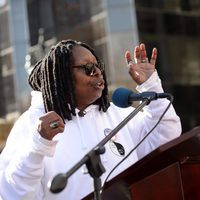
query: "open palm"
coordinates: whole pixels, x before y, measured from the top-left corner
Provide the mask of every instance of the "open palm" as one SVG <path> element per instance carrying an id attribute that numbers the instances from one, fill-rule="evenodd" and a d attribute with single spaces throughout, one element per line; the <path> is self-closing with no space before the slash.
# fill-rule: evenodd
<path id="1" fill-rule="evenodd" d="M 135 47 L 134 53 L 134 57 L 135 63 L 133 61 L 131 55 L 129 51 L 126 51 L 125 56 L 127 64 L 128 62 L 129 69 L 129 73 L 133 80 L 139 85 L 145 82 L 152 74 L 155 70 L 155 65 L 157 57 L 157 50 L 155 47 L 152 51 L 150 62 L 149 62 L 146 51 L 145 45 L 143 43 Z"/>

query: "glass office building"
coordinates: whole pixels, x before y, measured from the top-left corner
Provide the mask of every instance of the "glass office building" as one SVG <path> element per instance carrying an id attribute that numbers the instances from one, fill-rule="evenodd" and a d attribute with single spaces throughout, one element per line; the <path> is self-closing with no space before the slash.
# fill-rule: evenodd
<path id="1" fill-rule="evenodd" d="M 142 0 L 135 0 L 136 11 L 138 24 L 138 28 L 140 41 L 145 42 L 150 49 L 154 46 L 158 47 L 158 57 L 157 68 L 162 79 L 164 88 L 169 92 L 172 92 L 174 96 L 174 105 L 178 114 L 180 115 L 183 126 L 183 131 L 186 131 L 199 124 L 200 120 L 200 105 L 198 101 L 200 97 L 200 18 L 200 1 L 196 0 L 154 0 L 150 1 Z"/>
<path id="2" fill-rule="evenodd" d="M 18 0 L 16 4 L 15 0 L 4 1 L 6 1 L 6 5 L 0 7 L 0 47 L 1 51 L 0 58 L 0 85 L 2 93 L 2 97 L 0 100 L 0 117 L 5 117 L 8 113 L 18 111 L 21 113 L 28 105 L 29 89 L 27 88 L 26 81 L 22 81 L 23 85 L 16 84 L 22 78 L 21 74 L 25 64 L 32 66 L 49 50 L 49 48 L 60 40 L 69 38 L 83 41 L 95 48 L 106 64 L 106 69 L 108 76 L 109 86 L 111 91 L 120 86 L 134 88 L 135 86 L 132 82 L 126 70 L 126 64 L 124 58 L 124 53 L 127 49 L 133 51 L 133 47 L 140 42 L 145 42 L 149 56 L 153 47 L 158 47 L 158 59 L 156 65 L 166 91 L 173 93 L 175 98 L 174 105 L 181 118 L 183 126 L 183 130 L 186 131 L 197 125 L 200 120 L 200 106 L 198 102 L 200 83 L 200 4 L 199 0 L 126 0 L 83 0 Z M 27 25 L 18 28 L 14 26 L 17 19 L 14 15 L 18 12 L 24 15 L 18 15 L 22 19 L 26 17 L 22 22 Z M 27 101 L 21 101 L 19 95 L 21 90 L 26 91 Z M 18 30 L 26 38 L 16 38 L 16 32 L 13 30 Z M 22 48 L 23 56 L 12 55 L 21 48 Z M 27 54 L 30 56 L 26 62 L 25 57 Z M 14 7 L 16 12 L 10 13 Z M 20 61 L 16 60 L 20 57 Z M 18 73 L 16 76 L 16 69 Z M 23 103 L 16 103 L 19 101 Z"/>

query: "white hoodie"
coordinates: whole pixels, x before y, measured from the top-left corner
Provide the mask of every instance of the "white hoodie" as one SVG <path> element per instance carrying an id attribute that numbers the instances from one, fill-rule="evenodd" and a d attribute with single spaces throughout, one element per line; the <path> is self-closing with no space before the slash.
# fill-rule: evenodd
<path id="1" fill-rule="evenodd" d="M 32 94 L 32 100 L 30 108 L 18 119 L 9 135 L 6 145 L 0 157 L 0 195 L 3 200 L 61 200 L 65 199 L 70 200 L 78 200 L 84 197 L 93 191 L 93 180 L 88 174 L 84 174 L 85 166 L 80 167 L 68 180 L 67 185 L 63 191 L 57 194 L 50 193 L 47 185 L 50 180 L 59 173 L 65 173 L 72 167 L 87 153 L 107 135 L 109 131 L 113 130 L 134 108 L 130 107 L 125 109 L 119 108 L 112 104 L 106 112 L 99 112 L 97 105 L 92 105 L 86 108 L 86 116 L 82 117 L 75 115 L 71 121 L 66 121 L 64 132 L 55 136 L 53 141 L 46 140 L 39 135 L 36 127 L 38 118 L 45 113 L 41 93 L 34 91 Z M 144 111 L 139 113 L 124 127 L 119 131 L 113 141 L 121 144 L 125 150 L 125 156 L 129 153 L 144 136 L 154 126 L 169 103 L 167 99 L 163 99 L 152 102 L 144 108 Z M 112 174 L 110 178 L 115 176 L 144 156 L 162 144 L 167 142 L 179 136 L 181 132 L 180 120 L 171 106 L 160 123 L 156 128 L 147 138 Z M 111 141 L 105 145 L 107 151 L 101 157 L 101 159 L 106 171 L 101 177 L 103 183 L 108 174 L 113 168 L 124 157 L 119 155 L 111 146 Z M 152 76 L 144 83 L 137 88 L 140 92 L 147 91 L 163 92 L 160 80 L 156 71 Z"/>

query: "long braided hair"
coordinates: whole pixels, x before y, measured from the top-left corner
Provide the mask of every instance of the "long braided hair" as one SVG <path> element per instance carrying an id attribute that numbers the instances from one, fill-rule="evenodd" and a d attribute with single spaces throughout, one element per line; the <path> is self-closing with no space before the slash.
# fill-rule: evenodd
<path id="1" fill-rule="evenodd" d="M 29 76 L 28 81 L 33 90 L 40 91 L 42 92 L 45 110 L 47 112 L 54 111 L 62 117 L 63 121 L 66 119 L 70 120 L 72 119 L 72 115 L 76 116 L 75 109 L 77 105 L 74 90 L 75 92 L 74 82 L 72 73 L 72 50 L 74 46 L 79 45 L 84 47 L 90 51 L 94 55 L 97 60 L 97 62 L 101 63 L 99 58 L 91 47 L 84 43 L 71 40 L 63 40 L 53 47 L 51 49 L 47 55 L 35 65 Z M 103 73 L 103 78 L 105 82 L 105 87 L 102 92 L 102 96 L 93 103 L 99 105 L 99 110 L 105 113 L 110 105 L 108 98 L 108 90 L 105 71 Z"/>

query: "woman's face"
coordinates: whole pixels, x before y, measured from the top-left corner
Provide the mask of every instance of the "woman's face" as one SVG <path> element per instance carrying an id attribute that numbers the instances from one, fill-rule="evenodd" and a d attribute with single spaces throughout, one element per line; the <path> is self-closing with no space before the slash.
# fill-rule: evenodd
<path id="1" fill-rule="evenodd" d="M 89 105 L 96 101 L 97 99 L 101 97 L 103 89 L 104 89 L 104 82 L 102 73 L 100 69 L 95 66 L 93 72 L 89 74 L 88 72 L 89 71 L 84 69 L 85 65 L 89 66 L 90 68 L 93 64 L 97 64 L 97 61 L 94 55 L 87 49 L 81 46 L 75 46 L 72 51 L 72 61 L 73 75 L 75 82 L 75 93 L 77 104 L 77 106 L 79 110 L 83 110 Z"/>

